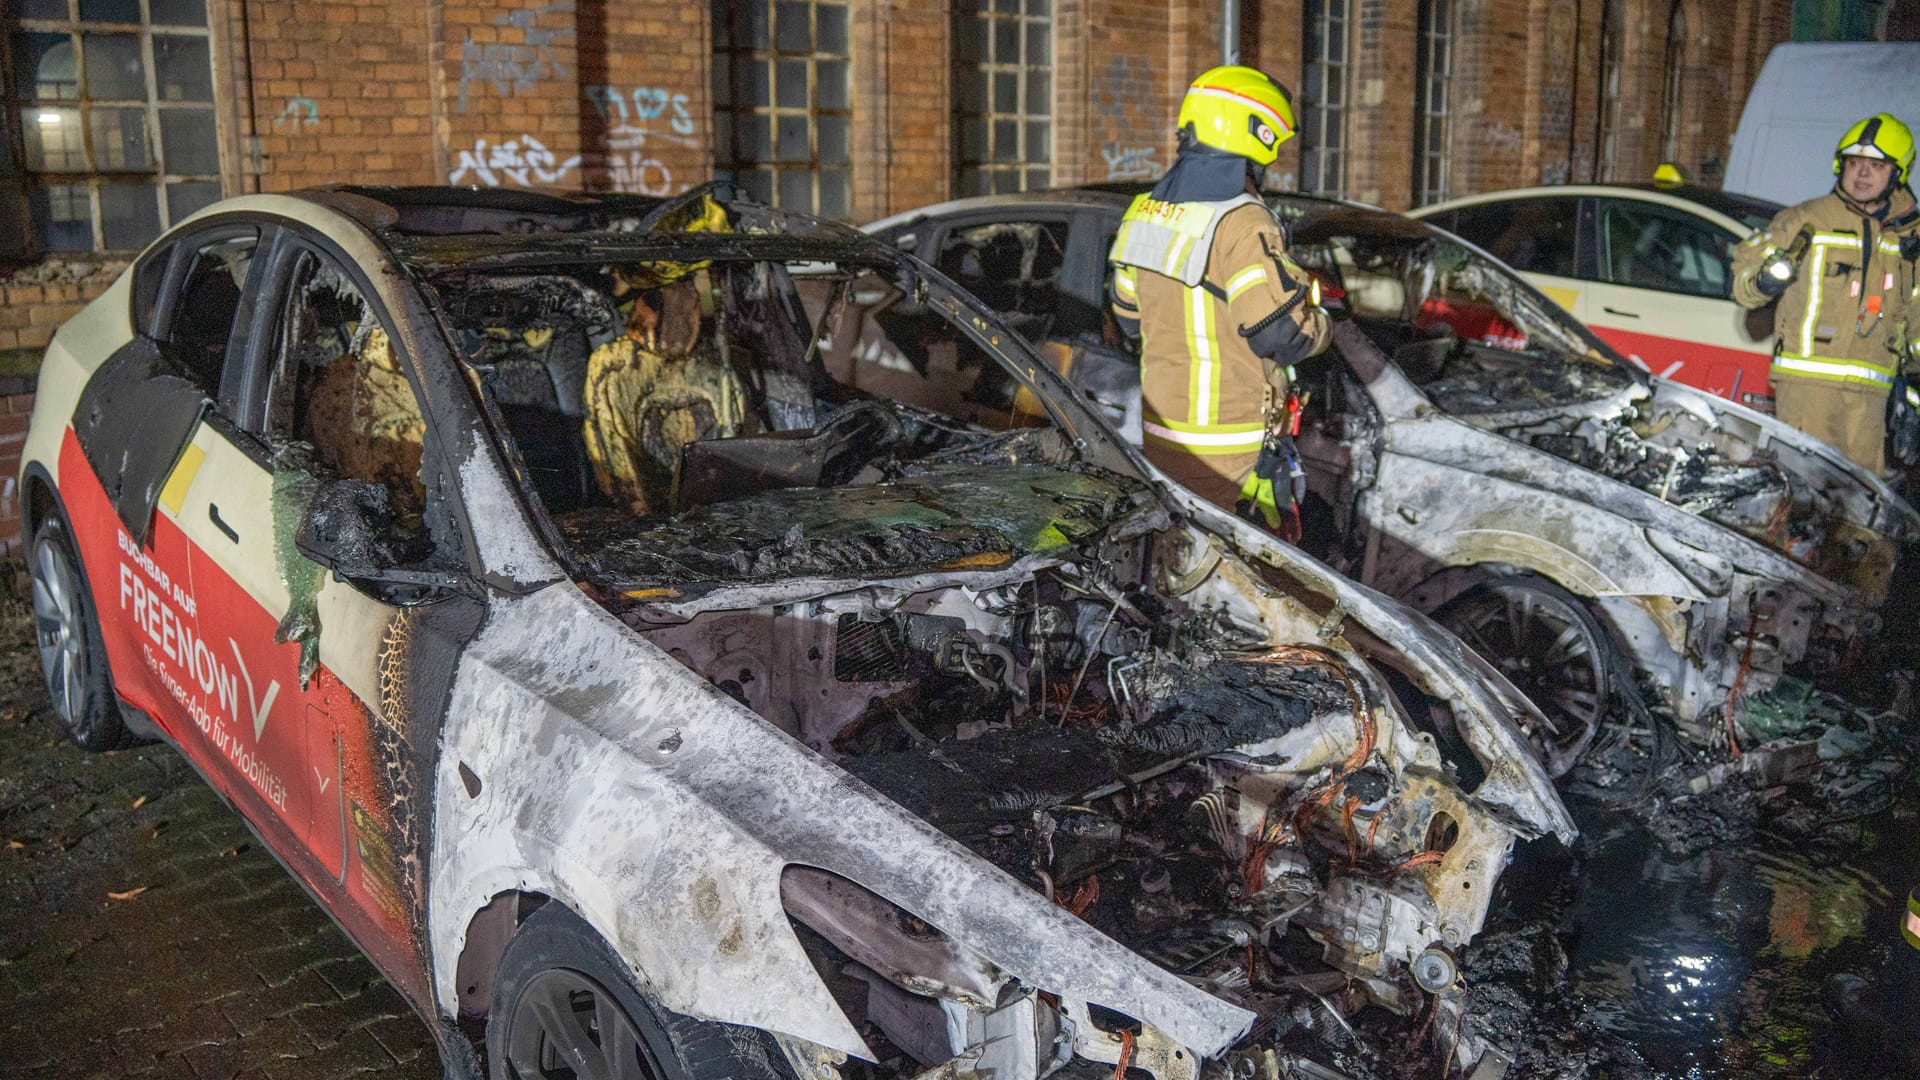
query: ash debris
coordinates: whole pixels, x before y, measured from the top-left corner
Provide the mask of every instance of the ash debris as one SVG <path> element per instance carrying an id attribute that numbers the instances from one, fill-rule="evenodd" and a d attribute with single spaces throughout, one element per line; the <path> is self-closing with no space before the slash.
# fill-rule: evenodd
<path id="1" fill-rule="evenodd" d="M 1688 511 L 1773 545 L 1809 552 L 1818 547 L 1822 536 L 1805 506 L 1796 507 L 1790 477 L 1774 462 L 1763 459 L 1736 462 L 1708 441 L 1687 446 L 1662 445 L 1650 440 L 1659 433 L 1655 426 L 1635 422 L 1630 412 L 1598 421 L 1587 421 L 1570 433 L 1538 433 L 1524 440 L 1539 449 L 1632 486 Z"/>

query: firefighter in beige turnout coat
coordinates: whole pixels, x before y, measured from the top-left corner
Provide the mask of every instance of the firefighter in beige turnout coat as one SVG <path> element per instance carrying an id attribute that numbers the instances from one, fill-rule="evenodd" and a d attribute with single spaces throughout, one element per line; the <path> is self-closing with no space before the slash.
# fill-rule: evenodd
<path id="1" fill-rule="evenodd" d="M 1914 155 L 1914 139 L 1906 126 L 1886 113 L 1856 123 L 1839 143 L 1833 165 L 1838 180 L 1830 193 L 1786 209 L 1734 251 L 1734 300 L 1754 309 L 1777 297 L 1775 357 L 1770 371 L 1778 418 L 1827 442 L 1873 473 L 1883 473 L 1888 393 L 1896 375 L 1914 365 L 1920 318 L 1920 280 L 1916 280 L 1916 258 L 1920 258 L 1920 215 L 1906 183 Z"/>
<path id="2" fill-rule="evenodd" d="M 1204 73 L 1189 86 L 1179 114 L 1180 158 L 1149 194 L 1137 197 L 1128 209 L 1111 251 L 1111 308 L 1125 330 L 1140 337 L 1144 451 L 1157 468 L 1204 499 L 1280 528 L 1280 509 L 1292 506 L 1279 443 L 1284 431 L 1289 366 L 1325 350 L 1330 331 L 1314 280 L 1286 254 L 1284 229 L 1259 197 L 1252 179 L 1276 158 L 1278 144 L 1293 135 L 1294 118 L 1287 95 L 1271 78 L 1249 67 L 1221 67 Z"/>

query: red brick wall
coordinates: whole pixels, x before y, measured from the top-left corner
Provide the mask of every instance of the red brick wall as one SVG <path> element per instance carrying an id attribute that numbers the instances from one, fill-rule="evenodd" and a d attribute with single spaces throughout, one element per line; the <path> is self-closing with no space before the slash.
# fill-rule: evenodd
<path id="1" fill-rule="evenodd" d="M 1352 40 L 1347 138 L 1346 194 L 1359 201 L 1399 209 L 1411 203 L 1414 139 L 1414 116 L 1417 105 L 1416 54 L 1419 9 L 1418 0 L 1353 0 Z"/>
<path id="2" fill-rule="evenodd" d="M 35 396 L 28 392 L 0 395 L 0 557 L 17 557 L 22 554 L 23 543 L 20 534 L 20 506 L 18 476 L 28 423 Z M 0 382 L 10 384 L 24 380 L 8 379 Z M 18 389 L 10 386 L 0 386 L 0 390 Z"/>
<path id="3" fill-rule="evenodd" d="M 44 348 L 56 328 L 107 288 L 125 265 L 123 260 L 94 264 L 82 264 L 76 272 L 57 275 L 63 280 L 47 283 L 30 280 L 32 271 L 11 280 L 0 277 L 0 351 Z"/>
<path id="4" fill-rule="evenodd" d="M 380 184 L 427 183 L 436 179 L 431 134 L 435 113 L 428 60 L 427 6 L 369 0 L 325 0 L 317 3 L 288 0 L 231 0 L 209 5 L 209 14 L 224 31 L 225 66 L 233 75 L 227 97 L 238 105 L 239 139 L 228 139 L 236 174 L 259 173 L 246 182 L 245 190 L 284 191 L 306 186 L 347 181 Z M 256 162 L 245 144 L 257 138 L 260 156 Z"/>
<path id="5" fill-rule="evenodd" d="M 853 129 L 854 218 L 870 221 L 948 197 L 953 169 L 952 126 L 948 92 L 953 18 L 946 4 L 928 0 L 853 0 L 850 12 L 855 85 Z"/>
<path id="6" fill-rule="evenodd" d="M 674 193 L 711 176 L 710 3 L 620 4 L 602 0 L 436 0 L 421 5 L 375 0 L 217 0 L 211 5 L 220 69 L 231 74 L 223 105 L 230 189 L 276 191 L 323 183 L 458 183 Z M 1561 0 L 1458 0 L 1450 187 L 1457 193 L 1594 175 L 1600 4 Z M 1054 6 L 1054 176 L 1057 183 L 1150 178 L 1172 159 L 1173 118 L 1184 83 L 1219 58 L 1219 4 L 1213 0 L 1060 0 Z M 953 14 L 936 0 L 849 0 L 854 86 L 854 217 L 864 221 L 948 196 L 952 169 L 949 81 Z M 1418 0 L 1349 0 L 1352 49 L 1348 194 L 1395 208 L 1411 202 Z M 1768 48 L 1788 33 L 1792 0 L 1687 1 L 1689 40 L 1683 84 L 1687 167 L 1707 181 L 1724 159 L 1743 98 Z M 1631 179 L 1648 174 L 1659 154 L 1669 0 L 1623 0 L 1626 29 L 1616 175 Z M 1301 79 L 1301 0 L 1243 0 L 1241 57 L 1295 88 Z M 1271 175 L 1281 187 L 1295 182 L 1298 146 L 1287 146 Z"/>

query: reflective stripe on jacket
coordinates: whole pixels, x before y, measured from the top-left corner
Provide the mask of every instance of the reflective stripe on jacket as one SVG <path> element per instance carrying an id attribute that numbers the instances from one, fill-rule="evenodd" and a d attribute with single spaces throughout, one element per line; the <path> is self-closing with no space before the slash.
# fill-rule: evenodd
<path id="1" fill-rule="evenodd" d="M 1330 332 L 1324 312 L 1305 299 L 1312 278 L 1284 252 L 1285 235 L 1269 208 L 1251 195 L 1221 203 L 1156 203 L 1142 195 L 1129 209 L 1108 259 L 1113 265 L 1111 298 L 1114 314 L 1125 323 L 1138 320 L 1141 340 L 1143 431 L 1147 442 L 1206 456 L 1247 455 L 1249 465 L 1265 440 L 1268 398 L 1285 392 L 1286 371 L 1255 353 L 1240 330 L 1253 328 L 1285 307 L 1315 354 L 1325 348 Z"/>
<path id="2" fill-rule="evenodd" d="M 1734 299 L 1746 307 L 1761 307 L 1768 299 L 1754 287 L 1754 279 L 1769 258 L 1790 246 L 1803 230 L 1810 242 L 1792 281 L 1778 299 L 1773 378 L 1803 379 L 1887 389 L 1914 345 L 1914 318 L 1920 311 L 1920 280 L 1916 280 L 1915 264 L 1901 257 L 1900 236 L 1833 193 L 1781 210 L 1765 229 L 1752 235 L 1733 252 Z M 1896 191 L 1885 219 L 1897 222 L 1914 204 L 1905 191 Z"/>
<path id="3" fill-rule="evenodd" d="M 1207 273 L 1209 257 L 1217 230 L 1231 212 L 1243 206 L 1257 206 L 1270 215 L 1258 198 L 1249 194 L 1219 202 L 1160 202 L 1143 193 L 1130 203 L 1115 238 L 1109 261 L 1155 271 L 1191 287 L 1199 285 Z"/>

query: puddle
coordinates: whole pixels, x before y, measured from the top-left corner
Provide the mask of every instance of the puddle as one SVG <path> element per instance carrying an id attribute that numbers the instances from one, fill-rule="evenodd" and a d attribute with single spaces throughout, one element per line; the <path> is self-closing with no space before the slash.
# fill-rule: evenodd
<path id="1" fill-rule="evenodd" d="M 1559 1075 L 1715 1078 L 1920 1075 L 1920 1038 L 1909 1018 L 1920 1013 L 1920 953 L 1903 944 L 1898 929 L 1905 898 L 1920 869 L 1920 786 L 1909 783 L 1893 807 L 1851 823 L 1844 843 L 1807 844 L 1770 831 L 1762 821 L 1750 843 L 1720 845 L 1691 855 L 1676 855 L 1642 825 L 1601 804 L 1575 796 L 1567 800 L 1584 833 L 1577 878 L 1549 889 L 1520 892 L 1509 913 L 1521 924 L 1550 925 L 1565 959 L 1564 980 L 1553 990 L 1567 998 L 1553 1019 L 1534 1008 L 1537 1020 L 1560 1024 L 1559 1038 L 1613 1045 L 1600 1068 Z"/>

